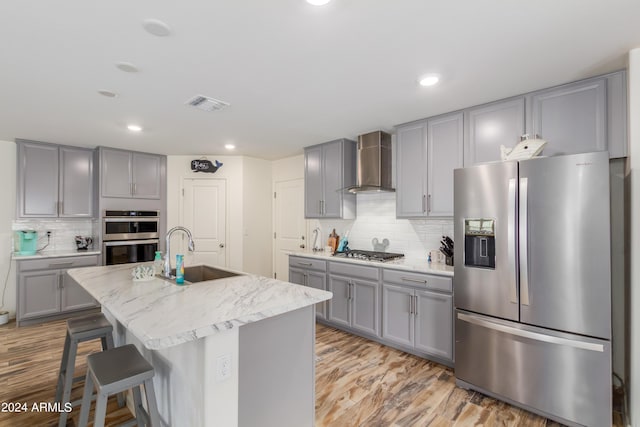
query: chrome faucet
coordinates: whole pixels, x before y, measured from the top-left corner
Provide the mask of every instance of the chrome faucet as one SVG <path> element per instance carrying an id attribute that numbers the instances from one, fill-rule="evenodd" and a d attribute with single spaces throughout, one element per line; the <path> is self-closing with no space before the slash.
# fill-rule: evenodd
<path id="1" fill-rule="evenodd" d="M 195 250 L 195 246 L 193 241 L 191 232 L 187 228 L 180 226 L 176 226 L 169 230 L 166 235 L 166 251 L 164 261 L 164 278 L 171 278 L 171 273 L 170 250 L 170 238 L 172 234 L 176 231 L 182 231 L 187 235 L 188 239 L 188 249 L 191 253 Z"/>
<path id="2" fill-rule="evenodd" d="M 317 227 L 313 230 L 314 238 L 312 249 L 314 252 L 322 250 L 317 246 L 317 245 L 320 229 L 321 228 Z"/>

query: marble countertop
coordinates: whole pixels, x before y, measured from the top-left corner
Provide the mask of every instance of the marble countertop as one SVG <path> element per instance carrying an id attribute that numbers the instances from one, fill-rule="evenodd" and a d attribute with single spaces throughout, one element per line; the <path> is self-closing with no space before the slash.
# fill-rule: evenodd
<path id="1" fill-rule="evenodd" d="M 385 268 L 419 272 L 444 276 L 453 277 L 454 273 L 454 267 L 438 263 L 428 263 L 426 259 L 420 259 L 404 258 L 397 260 L 385 262 L 360 260 L 348 258 L 342 258 L 329 255 L 323 251 L 317 252 L 307 250 L 305 251 L 293 251 L 288 253 L 291 255 L 312 258 L 324 259 L 329 261 L 344 262 Z"/>
<path id="2" fill-rule="evenodd" d="M 34 255 L 20 255 L 15 253 L 11 256 L 13 260 L 28 260 L 37 259 L 52 258 L 65 257 L 78 256 L 97 255 L 101 254 L 100 250 L 83 250 L 81 251 L 73 249 L 67 250 L 61 250 L 47 251 L 39 252 Z"/>
<path id="3" fill-rule="evenodd" d="M 246 273 L 239 276 L 179 286 L 158 276 L 148 281 L 133 282 L 131 273 L 136 264 L 90 267 L 69 270 L 68 275 L 85 289 L 148 348 L 154 350 L 170 347 L 291 311 L 330 299 L 333 293 L 325 291 Z"/>

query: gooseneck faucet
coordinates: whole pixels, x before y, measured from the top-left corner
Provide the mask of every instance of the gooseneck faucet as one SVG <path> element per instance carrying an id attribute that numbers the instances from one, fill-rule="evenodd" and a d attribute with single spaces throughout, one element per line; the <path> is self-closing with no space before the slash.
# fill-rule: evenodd
<path id="1" fill-rule="evenodd" d="M 164 277 L 171 279 L 170 244 L 170 238 L 173 233 L 177 231 L 182 231 L 187 235 L 188 239 L 188 251 L 193 252 L 195 248 L 191 232 L 187 228 L 180 226 L 176 226 L 169 230 L 166 235 L 166 251 L 164 261 Z"/>

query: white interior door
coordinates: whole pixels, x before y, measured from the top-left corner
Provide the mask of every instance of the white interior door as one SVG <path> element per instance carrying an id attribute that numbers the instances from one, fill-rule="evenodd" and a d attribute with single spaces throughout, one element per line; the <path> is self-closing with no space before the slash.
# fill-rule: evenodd
<path id="1" fill-rule="evenodd" d="M 275 234 L 274 245 L 274 272 L 277 279 L 288 281 L 288 253 L 292 251 L 299 251 L 307 246 L 306 231 L 306 221 L 304 217 L 304 179 L 275 182 L 274 219 L 274 230 Z"/>
<path id="2" fill-rule="evenodd" d="M 181 253 L 185 254 L 185 265 L 205 264 L 219 266 L 226 266 L 227 257 L 226 238 L 226 182 L 222 179 L 195 179 L 183 178 L 182 217 L 182 224 L 191 231 L 194 239 L 195 251 L 190 254 L 186 249 L 186 241 L 183 236 L 180 243 Z M 173 251 L 173 256 L 178 252 Z"/>

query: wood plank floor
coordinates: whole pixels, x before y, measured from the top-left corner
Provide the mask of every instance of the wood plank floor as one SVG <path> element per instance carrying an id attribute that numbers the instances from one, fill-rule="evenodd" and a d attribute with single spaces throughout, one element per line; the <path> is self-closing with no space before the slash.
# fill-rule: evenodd
<path id="1" fill-rule="evenodd" d="M 477 393 L 457 388 L 452 370 L 443 366 L 322 325 L 318 324 L 316 344 L 317 363 L 316 370 L 316 427 L 387 426 L 557 426 L 558 424 Z M 64 320 L 44 324 L 17 328 L 13 322 L 0 327 L 0 402 L 26 402 L 30 409 L 33 403 L 53 402 L 57 376 L 66 328 Z M 0 413 L 0 426 L 57 426 L 58 414 L 54 412 L 29 412 L 23 413 Z M 131 418 L 127 408 L 119 409 L 114 396 L 108 404 L 106 426 L 118 425 Z M 100 350 L 99 341 L 80 344 L 76 375 L 80 375 L 86 370 L 85 359 L 88 354 Z M 70 415 L 68 425 L 76 425 L 80 408 L 75 408 Z M 82 393 L 82 382 L 74 386 L 72 398 L 79 398 Z M 614 425 L 623 426 L 619 414 L 614 413 Z"/>

